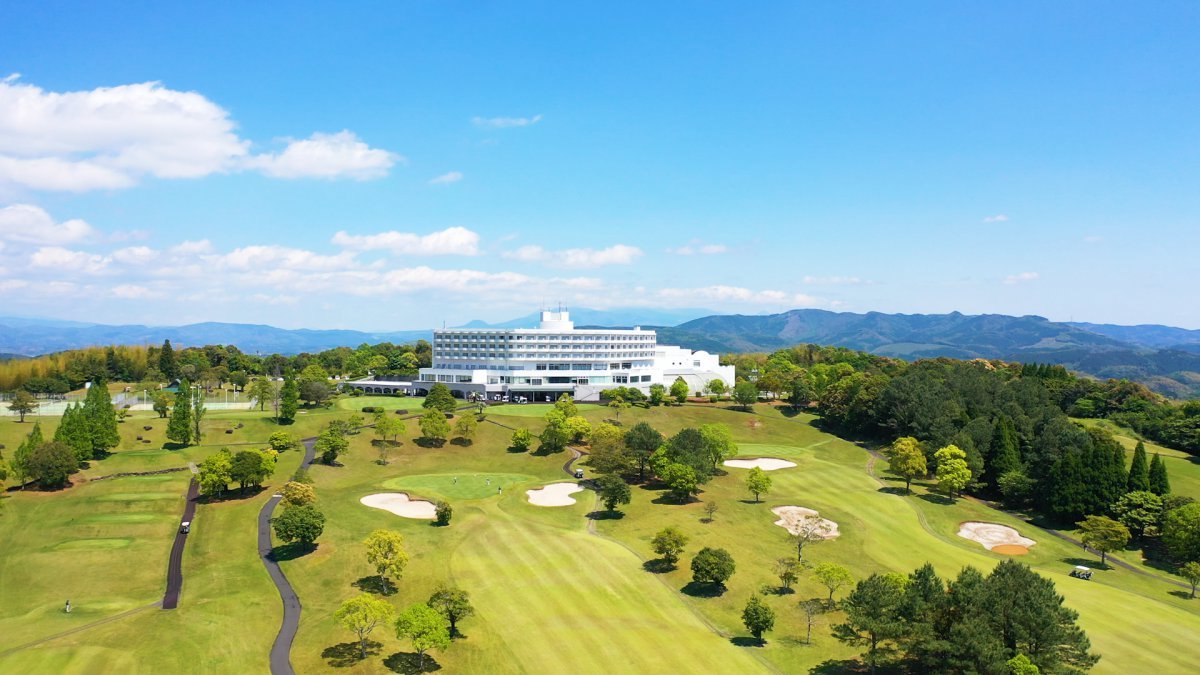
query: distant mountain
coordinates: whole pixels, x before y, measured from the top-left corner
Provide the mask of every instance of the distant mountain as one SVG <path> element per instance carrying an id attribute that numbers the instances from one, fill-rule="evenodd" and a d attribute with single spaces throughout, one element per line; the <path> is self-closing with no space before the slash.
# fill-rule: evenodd
<path id="1" fill-rule="evenodd" d="M 600 310 L 584 308 L 568 308 L 571 319 L 576 326 L 630 327 L 638 325 L 664 325 L 671 326 L 700 317 L 711 315 L 711 310 L 699 309 L 671 309 L 631 308 Z M 540 319 L 540 312 L 533 313 L 511 320 L 495 323 L 490 323 L 478 320 L 471 321 L 460 327 L 467 328 L 526 328 L 536 326 Z"/>
<path id="2" fill-rule="evenodd" d="M 1200 351 L 1200 330 L 1193 330 L 1154 324 L 1127 326 L 1108 324 L 1098 324 L 1074 322 L 1066 324 L 1085 330 L 1110 337 L 1130 344 L 1157 349 L 1179 349 L 1187 351 Z"/>

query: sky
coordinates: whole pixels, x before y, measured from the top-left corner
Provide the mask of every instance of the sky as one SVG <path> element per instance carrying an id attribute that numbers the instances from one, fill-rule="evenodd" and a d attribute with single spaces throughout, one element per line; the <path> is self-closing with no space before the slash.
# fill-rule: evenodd
<path id="1" fill-rule="evenodd" d="M 807 307 L 858 312 L 1037 314 L 1051 319 L 1200 328 L 1200 304 L 1192 301 L 1200 248 L 1200 6 L 1193 2 L 925 3 L 510 2 L 298 3 L 66 3 L 7 1 L 0 49 L 0 315 L 159 325 L 221 320 L 293 327 L 398 330 L 520 317 L 542 306 L 685 308 L 754 315 Z"/>

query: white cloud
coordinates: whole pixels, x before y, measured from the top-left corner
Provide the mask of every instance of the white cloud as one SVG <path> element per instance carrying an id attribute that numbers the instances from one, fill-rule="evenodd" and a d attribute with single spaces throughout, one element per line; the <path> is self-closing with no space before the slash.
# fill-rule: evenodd
<path id="1" fill-rule="evenodd" d="M 983 218 L 983 223 L 997 223 L 1006 222 L 1010 219 L 1007 215 L 1003 214 L 995 214 L 997 215 L 987 216 Z"/>
<path id="2" fill-rule="evenodd" d="M 111 261 L 110 258 L 82 251 L 76 251 L 56 246 L 38 248 L 30 258 L 30 267 L 51 269 L 64 274 L 80 272 L 88 274 L 97 274 L 105 271 Z"/>
<path id="3" fill-rule="evenodd" d="M 331 242 L 344 248 L 361 251 L 372 250 L 386 250 L 396 255 L 476 255 L 479 251 L 479 234 L 462 227 L 452 227 L 425 235 L 393 231 L 389 231 L 371 235 L 352 235 L 343 231 L 336 232 Z"/>
<path id="4" fill-rule="evenodd" d="M 111 289 L 111 294 L 115 297 L 123 299 L 150 299 L 162 297 L 161 293 L 153 290 L 145 286 L 134 284 L 120 284 Z"/>
<path id="5" fill-rule="evenodd" d="M 188 240 L 170 248 L 169 251 L 171 254 L 184 256 L 206 254 L 212 252 L 213 248 L 209 240 L 205 239 L 201 240 Z"/>
<path id="6" fill-rule="evenodd" d="M 1035 272 L 1021 272 L 1023 273 L 1013 274 L 1006 277 L 1003 282 L 1004 284 L 1011 285 L 1034 281 L 1039 278 L 1039 274 Z"/>
<path id="7" fill-rule="evenodd" d="M 258 169 L 270 176 L 280 178 L 350 178 L 358 180 L 368 180 L 384 176 L 395 163 L 405 159 L 388 151 L 371 148 L 350 131 L 344 130 L 335 134 L 315 133 L 307 139 L 290 141 L 282 153 L 260 155 L 247 160 L 246 165 Z"/>
<path id="8" fill-rule="evenodd" d="M 94 237 L 96 232 L 89 224 L 82 220 L 74 219 L 57 224 L 45 210 L 37 206 L 28 204 L 15 204 L 0 209 L 0 239 L 16 242 L 53 245 L 75 243 Z"/>
<path id="9" fill-rule="evenodd" d="M 432 185 L 439 185 L 452 184 L 461 181 L 464 176 L 461 172 L 455 171 L 451 171 L 429 180 L 428 183 Z"/>
<path id="10" fill-rule="evenodd" d="M 503 128 L 522 127 L 534 125 L 542 120 L 542 114 L 537 114 L 531 117 L 500 117 L 486 118 L 477 116 L 471 119 L 473 124 L 480 127 L 491 128 Z"/>
<path id="11" fill-rule="evenodd" d="M 324 255 L 305 250 L 273 245 L 253 245 L 235 249 L 223 255 L 206 256 L 206 261 L 221 269 L 244 271 L 263 271 L 268 273 L 280 269 L 303 271 L 323 271 L 340 269 L 353 265 L 354 255 L 351 251 L 333 255 Z"/>
<path id="12" fill-rule="evenodd" d="M 229 112 L 199 93 L 171 90 L 157 81 L 67 92 L 53 92 L 18 82 L 14 75 L 0 81 L 0 183 L 40 190 L 80 191 L 127 188 L 146 176 L 171 179 L 193 178 L 256 167 L 277 178 L 348 177 L 362 180 L 384 175 L 398 157 L 386 151 L 370 148 L 348 131 L 335 134 L 314 134 L 308 139 L 291 142 L 281 153 L 252 156 L 249 141 L 239 137 Z"/>
<path id="13" fill-rule="evenodd" d="M 119 263 L 130 265 L 143 265 L 154 261 L 159 256 L 159 252 L 145 246 L 120 248 L 112 253 L 112 258 Z"/>
<path id="14" fill-rule="evenodd" d="M 682 256 L 701 255 L 709 255 L 722 254 L 728 252 L 728 246 L 721 244 L 706 244 L 696 241 L 692 242 L 679 248 L 668 248 L 667 252 Z"/>
<path id="15" fill-rule="evenodd" d="M 705 302 L 784 306 L 791 307 L 809 307 L 821 304 L 821 300 L 805 294 L 793 293 L 776 290 L 754 290 L 740 287 L 721 285 L 693 288 L 661 288 L 656 294 L 657 298 L 675 303 Z"/>
<path id="16" fill-rule="evenodd" d="M 621 265 L 630 264 L 643 255 L 641 249 L 630 245 L 618 244 L 604 249 L 576 248 L 554 251 L 535 245 L 528 245 L 503 253 L 504 257 L 524 262 L 537 262 L 558 267 L 581 268 L 590 268 L 611 265 Z"/>
<path id="17" fill-rule="evenodd" d="M 858 277 L 848 276 L 829 276 L 825 277 L 815 276 L 805 276 L 802 280 L 804 284 L 811 285 L 857 285 L 867 283 Z"/>
<path id="18" fill-rule="evenodd" d="M 19 290 L 28 287 L 29 283 L 27 281 L 18 279 L 0 279 L 0 292 L 5 292 Z"/>

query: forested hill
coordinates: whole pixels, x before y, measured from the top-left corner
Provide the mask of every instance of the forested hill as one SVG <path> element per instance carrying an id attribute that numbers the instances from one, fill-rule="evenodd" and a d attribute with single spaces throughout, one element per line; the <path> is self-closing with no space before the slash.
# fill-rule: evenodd
<path id="1" fill-rule="evenodd" d="M 1138 381 L 1165 395 L 1186 398 L 1200 393 L 1200 354 L 1174 349 L 1156 349 L 1065 323 L 1053 322 L 1038 316 L 935 314 L 838 313 L 811 308 L 770 315 L 749 316 L 739 315 L 711 316 L 683 323 L 675 327 L 656 327 L 662 342 L 719 352 L 741 353 L 773 350 L 806 343 L 840 346 L 908 360 L 937 357 L 1002 359 L 1007 361 L 1053 363 L 1099 378 L 1123 378 Z"/>

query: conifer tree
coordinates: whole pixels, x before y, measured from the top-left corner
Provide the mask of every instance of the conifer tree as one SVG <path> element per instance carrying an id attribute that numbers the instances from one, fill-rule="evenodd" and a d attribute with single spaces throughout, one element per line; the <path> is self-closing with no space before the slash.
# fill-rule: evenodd
<path id="1" fill-rule="evenodd" d="M 15 451 L 10 465 L 18 481 L 23 487 L 30 474 L 30 459 L 35 449 L 44 443 L 43 434 L 39 422 L 35 421 L 34 427 L 24 440 Z"/>
<path id="2" fill-rule="evenodd" d="M 111 398 L 104 381 L 95 381 L 88 390 L 82 409 L 81 417 L 85 420 L 91 444 L 90 456 L 86 458 L 80 456 L 80 460 L 103 457 L 112 448 L 116 447 L 120 442 L 116 412 L 112 404 Z"/>
<path id="3" fill-rule="evenodd" d="M 1140 491 L 1148 491 L 1150 488 L 1150 483 L 1146 452 L 1144 444 L 1140 440 L 1135 448 L 1131 465 L 1128 473 L 1127 482 L 1127 489 L 1129 492 Z"/>
<path id="4" fill-rule="evenodd" d="M 192 408 L 190 401 L 191 393 L 190 383 L 185 380 L 180 383 L 175 399 L 175 404 L 172 410 L 166 433 L 167 438 L 172 441 L 187 446 L 191 440 L 192 430 L 191 416 Z"/>
<path id="5" fill-rule="evenodd" d="M 84 410 L 78 403 L 66 408 L 54 436 L 53 440 L 64 444 L 72 450 L 80 462 L 87 461 L 94 458 L 94 447 L 90 427 Z"/>
<path id="6" fill-rule="evenodd" d="M 1162 496 L 1166 495 L 1170 493 L 1170 486 L 1166 466 L 1157 452 L 1156 452 L 1151 461 L 1148 474 L 1149 490 L 1155 494 Z"/>
<path id="7" fill-rule="evenodd" d="M 165 340 L 159 354 L 159 358 L 158 362 L 159 368 L 165 378 L 172 380 L 178 376 L 178 368 L 175 357 L 174 352 L 169 340 Z"/>
<path id="8" fill-rule="evenodd" d="M 1000 476 L 1011 471 L 1022 469 L 1019 441 L 1014 424 L 1010 418 L 1005 416 L 999 418 L 996 423 L 990 447 L 990 456 L 984 479 L 995 489 Z"/>
<path id="9" fill-rule="evenodd" d="M 191 419 L 192 423 L 192 442 L 198 445 L 201 441 L 201 421 L 206 411 L 204 403 L 204 393 L 198 387 L 194 394 L 192 405 Z"/>
<path id="10" fill-rule="evenodd" d="M 296 416 L 299 405 L 299 388 L 295 379 L 289 375 L 285 379 L 280 393 L 281 399 L 279 415 L 281 420 L 292 421 Z"/>

